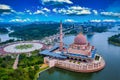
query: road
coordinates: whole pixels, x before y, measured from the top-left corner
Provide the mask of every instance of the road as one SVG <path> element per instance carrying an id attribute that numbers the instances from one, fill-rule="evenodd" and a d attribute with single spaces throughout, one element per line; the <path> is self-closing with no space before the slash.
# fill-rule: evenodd
<path id="1" fill-rule="evenodd" d="M 17 69 L 17 67 L 19 59 L 19 54 L 18 54 L 13 65 L 13 69 Z"/>

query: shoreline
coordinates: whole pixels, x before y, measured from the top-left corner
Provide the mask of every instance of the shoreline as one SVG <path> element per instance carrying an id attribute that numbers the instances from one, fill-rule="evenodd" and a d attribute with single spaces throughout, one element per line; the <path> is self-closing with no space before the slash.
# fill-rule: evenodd
<path id="1" fill-rule="evenodd" d="M 51 68 L 47 65 L 48 66 L 42 67 L 44 68 L 39 68 L 38 72 L 35 74 L 34 80 L 38 80 L 40 73 L 41 73 Z"/>
<path id="2" fill-rule="evenodd" d="M 120 46 L 120 44 L 118 43 L 116 43 L 112 41 L 108 41 L 109 43 L 116 46 Z"/>

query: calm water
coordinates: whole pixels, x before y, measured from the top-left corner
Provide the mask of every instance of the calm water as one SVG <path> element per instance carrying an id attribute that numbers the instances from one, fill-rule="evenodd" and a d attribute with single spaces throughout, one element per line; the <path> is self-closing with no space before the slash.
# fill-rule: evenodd
<path id="1" fill-rule="evenodd" d="M 18 39 L 14 37 L 10 37 L 9 34 L 10 33 L 14 31 L 12 29 L 11 31 L 9 28 L 6 29 L 10 32 L 6 34 L 0 34 L 1 43 L 2 42 L 6 41 L 10 39 L 16 39 L 14 40 Z"/>
<path id="2" fill-rule="evenodd" d="M 119 33 L 117 32 L 105 32 L 103 33 L 96 33 L 92 36 L 86 36 L 89 42 L 96 47 L 99 54 L 103 56 L 106 62 L 106 67 L 102 70 L 98 72 L 92 73 L 78 73 L 69 71 L 62 69 L 56 68 L 52 68 L 40 74 L 39 79 L 37 80 L 120 80 L 120 47 L 109 44 L 108 43 L 107 41 L 108 37 L 112 36 L 113 35 Z M 72 43 L 75 36 L 68 36 L 64 38 L 64 42 L 67 44 L 68 44 Z"/>

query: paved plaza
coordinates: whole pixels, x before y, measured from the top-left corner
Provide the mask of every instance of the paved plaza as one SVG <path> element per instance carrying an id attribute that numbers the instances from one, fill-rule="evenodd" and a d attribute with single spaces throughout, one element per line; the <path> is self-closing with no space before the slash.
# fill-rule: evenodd
<path id="1" fill-rule="evenodd" d="M 43 46 L 43 44 L 38 43 L 34 43 L 30 42 L 28 43 L 18 43 L 6 46 L 5 48 L 4 46 L 4 51 L 10 53 L 24 53 L 31 52 L 32 51 L 41 49 Z M 32 47 L 31 48 L 23 49 L 18 49 L 15 47 L 20 45 L 32 45 Z"/>

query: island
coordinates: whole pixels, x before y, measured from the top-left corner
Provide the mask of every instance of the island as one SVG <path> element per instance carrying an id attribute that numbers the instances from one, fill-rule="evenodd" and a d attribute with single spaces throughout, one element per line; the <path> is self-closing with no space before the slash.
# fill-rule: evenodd
<path id="1" fill-rule="evenodd" d="M 118 35 L 114 35 L 108 38 L 108 42 L 115 45 L 120 46 L 120 34 L 116 34 Z"/>

